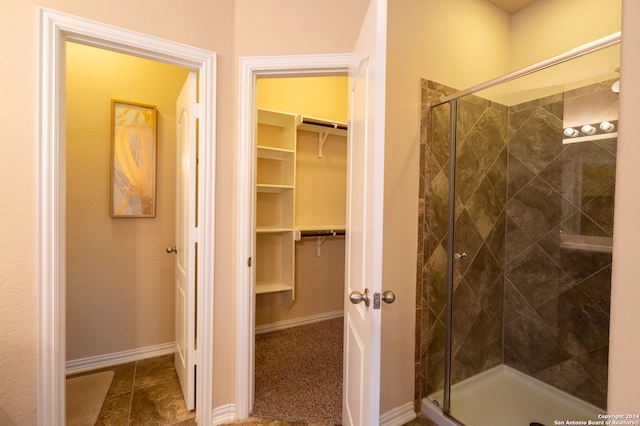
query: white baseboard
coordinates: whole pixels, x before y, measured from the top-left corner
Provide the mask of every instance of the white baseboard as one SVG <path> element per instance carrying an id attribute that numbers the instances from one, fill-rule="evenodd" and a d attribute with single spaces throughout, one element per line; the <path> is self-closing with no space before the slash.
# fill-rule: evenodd
<path id="1" fill-rule="evenodd" d="M 339 310 L 337 311 L 329 312 L 315 315 L 287 320 L 259 326 L 255 327 L 255 333 L 258 334 L 300 326 L 317 322 L 336 318 L 344 316 L 344 310 Z"/>
<path id="2" fill-rule="evenodd" d="M 404 405 L 388 411 L 380 416 L 379 423 L 380 426 L 400 426 L 416 418 L 416 414 L 414 410 L 414 402 L 409 402 Z M 235 404 L 227 404 L 213 409 L 212 416 L 212 425 L 218 425 L 235 421 Z"/>
<path id="3" fill-rule="evenodd" d="M 408 403 L 390 410 L 380 415 L 379 424 L 381 426 L 399 426 L 413 420 L 417 417 L 414 407 L 414 402 L 408 402 Z"/>
<path id="4" fill-rule="evenodd" d="M 227 404 L 222 406 L 214 408 L 212 411 L 212 425 L 217 425 L 232 422 L 235 420 L 236 414 L 236 408 L 235 404 Z"/>
<path id="5" fill-rule="evenodd" d="M 66 362 L 66 374 L 69 375 L 117 365 L 149 358 L 170 354 L 175 352 L 175 342 L 172 342 L 163 344 L 124 351 L 110 354 L 73 360 Z"/>

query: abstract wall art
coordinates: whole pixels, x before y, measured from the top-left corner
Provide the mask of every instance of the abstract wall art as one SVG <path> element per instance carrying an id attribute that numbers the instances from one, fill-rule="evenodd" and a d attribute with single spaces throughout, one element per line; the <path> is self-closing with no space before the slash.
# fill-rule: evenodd
<path id="1" fill-rule="evenodd" d="M 156 171 L 156 133 L 157 111 L 156 107 L 143 104 L 112 100 L 111 177 L 111 217 L 155 217 Z"/>

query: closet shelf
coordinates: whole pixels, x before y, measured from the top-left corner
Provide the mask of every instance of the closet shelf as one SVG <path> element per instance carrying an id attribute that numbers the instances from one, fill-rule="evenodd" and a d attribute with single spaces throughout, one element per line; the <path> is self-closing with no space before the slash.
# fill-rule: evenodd
<path id="1" fill-rule="evenodd" d="M 257 233 L 281 233 L 292 232 L 293 230 L 292 228 L 280 227 L 257 227 L 256 230 Z"/>
<path id="2" fill-rule="evenodd" d="M 281 160 L 294 154 L 296 152 L 293 150 L 282 148 L 269 147 L 261 146 L 257 146 L 257 154 L 258 158 L 270 159 L 277 160 Z"/>
<path id="3" fill-rule="evenodd" d="M 257 192 L 266 193 L 282 193 L 289 190 L 293 190 L 293 185 L 284 185 L 262 184 L 257 184 L 256 187 Z"/>
<path id="4" fill-rule="evenodd" d="M 318 133 L 318 157 L 323 158 L 323 148 L 329 135 L 347 136 L 347 124 L 345 123 L 328 121 L 310 117 L 302 117 L 301 122 L 298 126 L 298 130 L 304 130 Z"/>
<path id="5" fill-rule="evenodd" d="M 283 282 L 273 281 L 265 281 L 263 282 L 257 282 L 255 292 L 257 294 L 262 294 L 279 292 L 288 291 L 293 291 L 293 286 L 289 284 Z"/>

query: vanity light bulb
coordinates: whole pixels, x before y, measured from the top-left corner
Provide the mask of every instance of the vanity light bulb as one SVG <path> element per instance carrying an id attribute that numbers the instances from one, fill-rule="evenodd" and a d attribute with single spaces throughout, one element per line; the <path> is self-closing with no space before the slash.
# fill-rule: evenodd
<path id="1" fill-rule="evenodd" d="M 600 123 L 600 129 L 606 132 L 611 132 L 615 129 L 615 125 L 607 121 Z"/>
<path id="2" fill-rule="evenodd" d="M 564 135 L 568 137 L 575 137 L 579 135 L 579 133 L 576 129 L 572 128 L 567 128 L 565 129 L 564 130 Z"/>
<path id="3" fill-rule="evenodd" d="M 596 128 L 588 124 L 587 124 L 583 126 L 582 126 L 581 130 L 583 134 L 588 135 L 592 135 L 596 133 Z"/>

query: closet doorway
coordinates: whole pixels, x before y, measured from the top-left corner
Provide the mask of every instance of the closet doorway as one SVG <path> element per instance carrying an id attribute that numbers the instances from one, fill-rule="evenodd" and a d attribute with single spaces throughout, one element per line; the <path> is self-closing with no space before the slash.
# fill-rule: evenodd
<path id="1" fill-rule="evenodd" d="M 331 76 L 258 78 L 256 89 L 257 113 L 255 179 L 255 345 L 255 393 L 252 416 L 282 420 L 340 424 L 342 416 L 343 321 L 344 309 L 346 191 L 347 187 L 347 106 L 348 86 L 346 74 Z"/>

